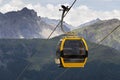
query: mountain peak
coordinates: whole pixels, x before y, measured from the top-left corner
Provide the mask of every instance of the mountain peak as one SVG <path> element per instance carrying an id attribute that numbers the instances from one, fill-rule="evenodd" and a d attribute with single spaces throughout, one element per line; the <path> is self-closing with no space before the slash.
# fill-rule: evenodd
<path id="1" fill-rule="evenodd" d="M 25 7 L 20 11 L 29 11 L 31 9 L 29 9 L 26 7 Z"/>
<path id="2" fill-rule="evenodd" d="M 99 18 L 97 18 L 96 21 L 101 21 L 101 19 Z"/>
<path id="3" fill-rule="evenodd" d="M 91 25 L 100 21 L 102 20 L 98 18 L 95 19 L 90 21 L 80 25 L 79 27 L 82 27 L 86 26 Z"/>
<path id="4" fill-rule="evenodd" d="M 35 18 L 39 16 L 37 16 L 37 12 L 36 12 L 32 9 L 27 9 L 29 8 L 25 7 L 24 8 L 18 11 L 11 11 L 4 14 L 5 15 L 10 18 L 15 18 L 16 16 L 16 18 L 21 17 L 25 16 L 23 17 L 28 17 Z M 2 14 L 3 13 L 0 14 L 1 16 Z"/>
<path id="5" fill-rule="evenodd" d="M 19 11 L 21 14 L 22 12 L 22 14 L 27 16 L 27 15 L 35 17 L 36 15 L 37 17 L 37 12 L 36 12 L 32 9 L 27 9 L 29 8 L 25 7 Z"/>

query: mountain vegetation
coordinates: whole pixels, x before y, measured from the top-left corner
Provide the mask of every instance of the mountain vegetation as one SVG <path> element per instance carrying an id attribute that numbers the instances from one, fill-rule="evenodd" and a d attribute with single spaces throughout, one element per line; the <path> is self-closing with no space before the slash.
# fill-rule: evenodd
<path id="1" fill-rule="evenodd" d="M 58 42 L 61 37 L 56 37 L 49 40 L 41 39 L 0 39 L 0 80 L 16 80 L 21 72 L 25 67 L 26 65 L 30 64 L 29 66 L 19 78 L 19 80 L 39 80 L 37 79 L 44 80 L 55 80 L 57 77 L 57 80 L 81 80 L 79 79 L 86 80 L 109 80 L 119 80 L 120 78 L 119 76 L 120 72 L 120 60 L 119 55 L 120 57 L 120 52 L 113 48 L 107 47 L 108 46 L 98 45 L 100 46 L 95 48 L 95 47 L 97 44 L 87 41 L 87 42 L 89 46 L 89 54 L 88 61 L 85 67 L 86 68 L 76 68 L 68 69 L 62 76 L 61 74 L 67 69 L 61 68 L 59 68 L 54 62 L 55 55 L 57 42 Z"/>

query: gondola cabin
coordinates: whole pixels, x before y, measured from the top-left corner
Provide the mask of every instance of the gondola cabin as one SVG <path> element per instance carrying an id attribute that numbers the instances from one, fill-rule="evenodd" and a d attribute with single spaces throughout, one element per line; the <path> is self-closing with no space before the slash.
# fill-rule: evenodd
<path id="1" fill-rule="evenodd" d="M 56 53 L 57 58 L 56 59 L 56 63 L 60 65 L 62 67 L 66 68 L 69 67 L 67 68 L 78 67 L 84 67 L 84 66 L 86 63 L 88 56 L 88 47 L 86 42 L 84 38 L 83 37 L 73 36 L 68 36 L 63 38 L 62 38 L 59 43 L 58 46 Z"/>

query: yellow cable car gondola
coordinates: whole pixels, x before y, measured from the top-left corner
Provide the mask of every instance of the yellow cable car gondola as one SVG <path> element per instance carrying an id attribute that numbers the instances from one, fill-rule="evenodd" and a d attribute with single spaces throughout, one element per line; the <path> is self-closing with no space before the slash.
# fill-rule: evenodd
<path id="1" fill-rule="evenodd" d="M 67 68 L 74 67 L 84 67 L 84 66 L 86 63 L 88 56 L 88 47 L 86 42 L 84 38 L 83 37 L 73 36 L 68 36 L 66 37 L 65 37 L 60 40 L 58 48 L 56 53 L 57 57 L 56 62 L 58 64 L 62 67 L 69 67 Z"/>
<path id="2" fill-rule="evenodd" d="M 54 59 L 56 60 L 54 61 L 62 67 L 66 68 L 79 67 L 84 67 L 84 66 L 86 63 L 88 56 L 88 46 L 84 38 L 82 37 L 80 37 L 71 32 L 68 32 L 70 33 L 64 31 L 63 26 L 63 19 L 65 15 L 70 9 L 70 7 L 69 9 L 67 5 L 67 7 L 63 5 L 61 7 L 63 8 L 62 12 L 63 11 L 61 19 L 61 30 L 68 36 L 63 37 L 59 42 L 56 53 L 56 57 L 58 58 Z"/>

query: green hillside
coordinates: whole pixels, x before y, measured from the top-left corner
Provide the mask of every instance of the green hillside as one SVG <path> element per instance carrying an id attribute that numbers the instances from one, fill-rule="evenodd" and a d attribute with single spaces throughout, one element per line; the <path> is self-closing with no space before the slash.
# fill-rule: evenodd
<path id="1" fill-rule="evenodd" d="M 57 37 L 49 40 L 39 39 L 34 39 L 28 40 L 26 39 L 22 40 L 14 39 L 15 40 L 9 39 L 0 39 L 0 80 L 16 80 L 16 79 L 19 74 L 28 63 L 32 64 L 29 67 L 23 74 L 20 78 L 20 80 L 53 80 L 56 78 L 66 69 L 60 68 L 54 63 L 55 54 L 56 50 L 56 45 L 60 38 L 61 37 Z M 101 45 L 97 48 L 92 49 L 96 44 L 88 42 L 89 48 L 89 56 L 88 61 L 85 67 L 85 68 L 80 69 L 80 68 L 69 69 L 68 71 L 59 78 L 56 80 L 94 80 L 120 80 L 119 73 L 120 75 L 120 52 L 112 48 L 105 46 Z M 30 56 L 33 55 L 33 57 Z"/>

